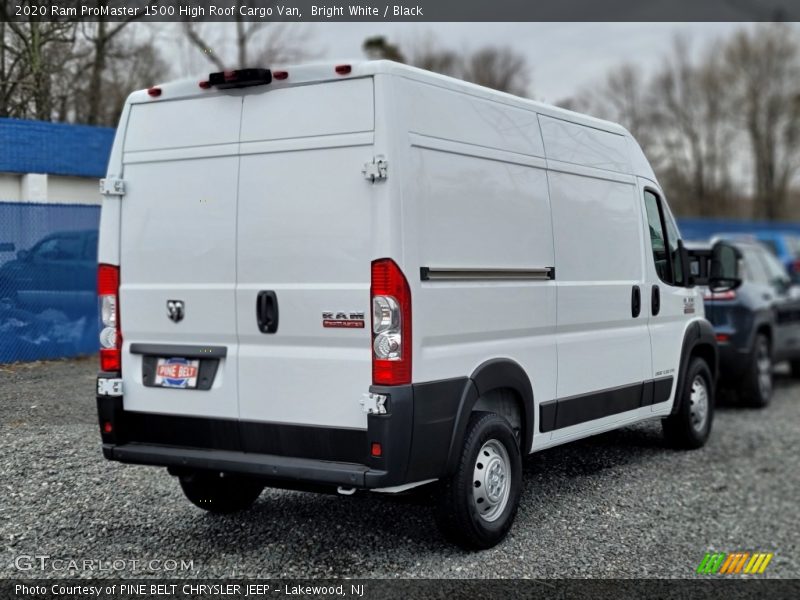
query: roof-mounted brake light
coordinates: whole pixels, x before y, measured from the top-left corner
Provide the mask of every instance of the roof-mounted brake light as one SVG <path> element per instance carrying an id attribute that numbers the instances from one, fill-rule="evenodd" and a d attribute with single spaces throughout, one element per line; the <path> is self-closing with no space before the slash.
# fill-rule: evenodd
<path id="1" fill-rule="evenodd" d="M 225 89 L 269 84 L 272 80 L 272 72 L 268 69 L 261 69 L 251 68 L 237 70 L 218 72 L 209 74 L 208 83 L 210 87 L 215 87 L 219 89 Z"/>

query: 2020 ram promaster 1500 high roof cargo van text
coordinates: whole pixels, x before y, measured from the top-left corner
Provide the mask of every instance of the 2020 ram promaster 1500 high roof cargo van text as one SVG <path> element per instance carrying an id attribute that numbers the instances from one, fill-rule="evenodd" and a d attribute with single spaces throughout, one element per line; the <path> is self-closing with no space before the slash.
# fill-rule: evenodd
<path id="1" fill-rule="evenodd" d="M 448 537 L 468 547 L 486 548 L 502 540 L 512 523 L 521 495 L 521 459 L 528 453 L 647 419 L 662 419 L 668 439 L 688 449 L 703 446 L 711 429 L 717 361 L 713 332 L 703 316 L 703 299 L 690 285 L 689 259 L 661 190 L 639 146 L 623 127 L 384 60 L 359 64 L 245 70 L 211 74 L 207 79 L 172 83 L 131 94 L 124 109 L 105 180 L 99 249 L 99 286 L 103 323 L 98 408 L 105 457 L 122 462 L 165 466 L 179 478 L 188 500 L 209 511 L 228 512 L 250 507 L 265 485 L 304 489 L 401 491 L 436 480 L 439 522 Z"/>

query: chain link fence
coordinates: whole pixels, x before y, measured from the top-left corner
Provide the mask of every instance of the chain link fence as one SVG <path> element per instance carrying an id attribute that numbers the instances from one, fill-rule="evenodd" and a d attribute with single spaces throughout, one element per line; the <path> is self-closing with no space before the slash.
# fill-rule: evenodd
<path id="1" fill-rule="evenodd" d="M 98 308 L 96 296 L 97 242 L 100 206 L 68 204 L 47 204 L 0 201 L 0 363 L 60 358 L 96 353 L 98 349 Z"/>

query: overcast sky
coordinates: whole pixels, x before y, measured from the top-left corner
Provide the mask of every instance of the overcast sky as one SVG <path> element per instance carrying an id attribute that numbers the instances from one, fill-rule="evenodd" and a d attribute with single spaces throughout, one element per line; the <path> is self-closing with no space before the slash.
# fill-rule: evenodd
<path id="1" fill-rule="evenodd" d="M 698 52 L 714 40 L 753 24 L 728 23 L 420 23 L 338 23 L 289 24 L 309 34 L 307 47 L 322 60 L 364 59 L 360 46 L 368 36 L 383 35 L 403 49 L 430 36 L 442 46 L 459 50 L 475 49 L 487 45 L 508 45 L 525 56 L 531 68 L 532 82 L 530 95 L 536 99 L 552 103 L 562 100 L 604 78 L 608 70 L 627 61 L 640 65 L 648 73 L 659 66 L 677 36 L 688 39 L 692 50 Z M 173 75 L 178 77 L 203 72 L 209 65 L 196 49 L 183 43 L 179 49 L 175 41 L 182 38 L 180 30 L 171 25 L 158 35 L 163 43 L 181 58 L 175 62 Z M 215 28 L 217 34 L 225 30 L 232 31 L 233 23 L 216 23 L 205 26 Z M 140 24 L 143 29 L 153 25 Z"/>
<path id="2" fill-rule="evenodd" d="M 633 61 L 649 71 L 658 66 L 676 35 L 687 35 L 697 49 L 713 39 L 731 32 L 744 25 L 735 23 L 423 23 L 317 23 L 308 25 L 312 29 L 314 45 L 319 45 L 324 58 L 363 58 L 360 45 L 367 36 L 382 35 L 404 47 L 428 35 L 434 36 L 442 45 L 462 49 L 476 48 L 485 45 L 508 45 L 525 56 L 532 68 L 532 94 L 536 99 L 555 102 L 571 95 L 579 89 L 601 79 L 607 70 L 625 61 Z"/>

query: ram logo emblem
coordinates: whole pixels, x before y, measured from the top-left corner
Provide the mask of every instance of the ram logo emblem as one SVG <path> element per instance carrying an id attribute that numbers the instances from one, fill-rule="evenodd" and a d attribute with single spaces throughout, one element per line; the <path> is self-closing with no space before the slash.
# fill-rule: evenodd
<path id="1" fill-rule="evenodd" d="M 167 314 L 169 319 L 176 323 L 180 322 L 184 317 L 185 311 L 184 302 L 181 300 L 167 300 Z"/>

